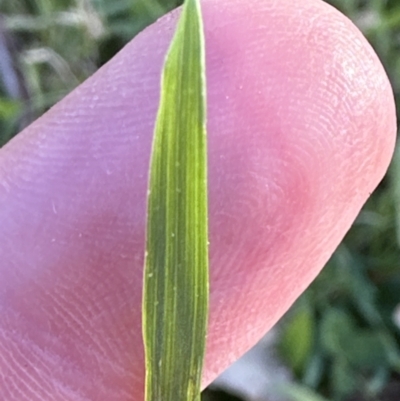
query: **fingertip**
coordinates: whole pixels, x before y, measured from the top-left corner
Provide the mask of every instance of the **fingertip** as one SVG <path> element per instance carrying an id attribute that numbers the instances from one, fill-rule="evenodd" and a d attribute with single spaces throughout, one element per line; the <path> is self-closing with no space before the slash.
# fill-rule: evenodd
<path id="1" fill-rule="evenodd" d="M 395 112 L 390 83 L 375 53 L 349 20 L 323 2 L 308 0 L 294 5 L 293 1 L 207 0 L 203 2 L 206 32 L 209 121 L 209 157 L 211 268 L 211 314 L 204 384 L 208 383 L 230 363 L 258 340 L 280 317 L 319 272 L 351 224 L 361 207 L 384 174 L 392 154 L 396 128 Z M 94 398 L 107 394 L 108 400 L 129 400 L 142 396 L 144 378 L 140 313 L 147 176 L 153 126 L 157 108 L 162 62 L 177 19 L 169 15 L 142 33 L 112 61 L 1 151 L 2 185 L 0 216 L 4 223 L 0 234 L 10 247 L 1 249 L 1 275 L 8 280 L 0 289 L 0 299 L 12 305 L 14 312 L 3 318 L 1 329 L 10 333 L 20 328 L 18 319 L 30 323 L 24 341 L 13 341 L 18 353 L 29 358 L 25 344 L 31 342 L 52 356 L 39 375 L 30 395 L 48 396 L 39 380 L 60 380 L 56 361 L 75 372 L 69 383 L 64 383 L 65 399 Z M 77 395 L 67 397 L 68 386 L 78 387 Z M 105 383 L 104 391 L 96 386 L 96 379 Z M 16 376 L 14 390 L 21 379 Z"/>

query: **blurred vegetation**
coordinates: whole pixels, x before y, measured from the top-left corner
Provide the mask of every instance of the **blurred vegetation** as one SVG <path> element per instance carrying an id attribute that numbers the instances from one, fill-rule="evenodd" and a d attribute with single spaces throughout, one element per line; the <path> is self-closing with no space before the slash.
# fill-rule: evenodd
<path id="1" fill-rule="evenodd" d="M 8 140 L 25 126 L 31 122 L 97 70 L 100 66 L 106 62 L 140 31 L 168 11 L 178 6 L 182 2 L 175 0 L 0 0 L 0 146 Z"/>
<path id="2" fill-rule="evenodd" d="M 388 175 L 363 209 L 353 227 L 322 273 L 283 319 L 279 348 L 282 357 L 295 374 L 297 382 L 308 391 L 295 391 L 292 400 L 305 401 L 324 399 L 339 401 L 380 401 L 400 399 L 400 322 L 396 323 L 395 315 L 396 307 L 400 321 L 400 153 L 398 151 Z M 117 52 L 137 33 L 160 16 L 180 4 L 178 0 L 0 0 L 0 146 L 88 77 Z M 400 90 L 400 2 L 396 0 L 330 0 L 329 2 L 347 15 L 360 27 L 382 59 L 392 83 L 398 106 Z M 214 394 L 212 400 L 231 400 L 228 395 Z"/>

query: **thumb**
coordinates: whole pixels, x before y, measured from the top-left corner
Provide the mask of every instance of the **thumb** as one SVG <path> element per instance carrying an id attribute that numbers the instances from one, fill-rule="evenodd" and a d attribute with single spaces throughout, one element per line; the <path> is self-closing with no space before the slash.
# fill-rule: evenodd
<path id="1" fill-rule="evenodd" d="M 352 223 L 360 208 L 386 171 L 395 141 L 395 110 L 391 88 L 379 60 L 357 29 L 333 8 L 318 0 L 272 2 L 255 0 L 203 0 L 206 33 L 209 119 L 209 167 L 211 287 L 210 320 L 204 386 L 260 338 L 282 315 L 319 272 Z M 176 14 L 167 16 L 141 34 L 102 69 L 0 151 L 0 376 L 0 398 L 9 401 L 78 401 L 89 400 L 126 401 L 143 399 L 144 368 L 141 329 L 141 299 L 147 178 L 152 135 L 159 94 L 159 82 L 163 59 L 176 23 Z"/>

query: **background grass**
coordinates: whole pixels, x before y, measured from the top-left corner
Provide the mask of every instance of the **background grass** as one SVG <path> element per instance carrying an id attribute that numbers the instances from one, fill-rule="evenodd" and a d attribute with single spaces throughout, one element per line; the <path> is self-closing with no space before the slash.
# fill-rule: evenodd
<path id="1" fill-rule="evenodd" d="M 312 394 L 319 394 L 331 400 L 400 400 L 400 331 L 394 320 L 394 313 L 400 302 L 400 152 L 397 153 L 388 175 L 363 209 L 352 229 L 319 277 L 293 307 L 283 320 L 278 349 L 287 365 L 294 373 L 298 383 L 308 387 Z M 166 12 L 179 5 L 179 0 L 0 0 L 0 146 L 40 115 L 94 72 L 117 52 L 137 33 Z M 332 4 L 351 18 L 365 34 L 380 56 L 389 74 L 398 104 L 400 88 L 400 3 L 396 0 L 330 0 Z M 226 394 L 218 393 L 213 400 L 230 399 Z M 304 401 L 312 400 L 305 395 Z"/>

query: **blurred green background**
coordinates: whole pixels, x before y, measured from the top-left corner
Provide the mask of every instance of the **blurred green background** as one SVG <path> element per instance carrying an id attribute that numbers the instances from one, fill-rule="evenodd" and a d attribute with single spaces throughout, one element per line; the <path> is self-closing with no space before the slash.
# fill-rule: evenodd
<path id="1" fill-rule="evenodd" d="M 285 365 L 294 375 L 296 384 L 288 384 L 287 399 L 297 401 L 318 401 L 323 400 L 346 401 L 381 401 L 400 400 L 400 152 L 397 152 L 389 173 L 363 209 L 353 227 L 322 273 L 282 320 L 279 331 L 277 351 Z M 142 29 L 162 15 L 181 4 L 179 0 L 0 0 L 0 146 L 62 98 L 106 62 Z M 397 102 L 400 94 L 400 2 L 396 0 L 332 0 L 328 1 L 351 18 L 365 34 L 381 58 L 392 82 Z M 236 399 L 221 391 L 207 390 L 203 399 L 218 401 Z"/>

